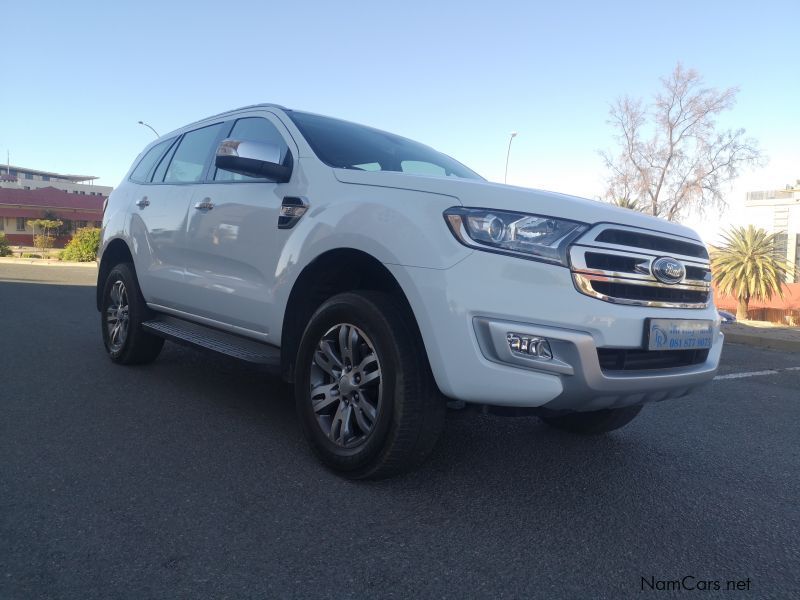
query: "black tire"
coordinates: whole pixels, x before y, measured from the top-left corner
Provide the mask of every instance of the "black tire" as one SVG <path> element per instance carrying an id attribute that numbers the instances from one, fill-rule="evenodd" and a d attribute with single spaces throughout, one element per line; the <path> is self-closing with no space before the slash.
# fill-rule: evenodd
<path id="1" fill-rule="evenodd" d="M 350 479 L 381 479 L 412 469 L 424 461 L 433 449 L 443 427 L 446 405 L 434 382 L 422 342 L 410 311 L 389 294 L 369 291 L 338 294 L 324 303 L 309 320 L 298 349 L 294 380 L 297 412 L 304 434 L 318 458 L 329 468 Z M 327 360 L 328 369 L 320 368 L 321 346 L 325 340 L 334 353 L 347 357 L 347 352 L 337 340 L 348 338 L 355 329 L 355 342 L 349 344 L 354 347 L 361 343 L 360 356 L 378 357 L 372 364 L 379 374 L 377 387 L 368 388 L 365 382 L 353 392 L 346 391 L 342 382 L 348 359 L 338 360 L 338 370 L 333 361 Z M 324 377 L 332 399 L 325 395 L 322 402 L 327 408 L 315 411 L 311 394 L 312 376 L 317 386 L 320 377 Z M 347 448 L 343 415 L 339 419 L 338 430 L 335 425 L 340 410 L 352 424 L 348 429 L 363 434 L 357 445 Z M 356 404 L 368 394 L 377 405 L 373 421 Z M 350 412 L 346 412 L 344 396 L 354 393 Z M 350 373 L 356 373 L 357 353 L 353 350 L 349 355 L 353 360 Z M 366 434 L 361 427 L 362 422 L 372 426 Z M 326 434 L 324 421 L 330 419 L 330 427 Z M 333 440 L 335 428 L 342 438 Z M 335 337 L 344 327 L 345 337 Z"/>
<path id="2" fill-rule="evenodd" d="M 142 329 L 141 324 L 152 317 L 152 313 L 147 307 L 140 290 L 133 266 L 128 263 L 121 263 L 112 268 L 103 285 L 101 308 L 101 328 L 104 344 L 110 358 L 115 363 L 127 365 L 150 363 L 157 358 L 164 344 L 163 338 L 147 333 Z M 113 296 L 115 287 L 122 284 L 127 301 L 127 328 L 123 339 L 109 329 L 109 309 L 113 310 L 117 303 Z"/>
<path id="3" fill-rule="evenodd" d="M 587 412 L 577 412 L 563 415 L 553 416 L 541 415 L 542 420 L 554 427 L 571 432 L 590 435 L 605 433 L 618 429 L 626 425 L 636 417 L 642 409 L 640 405 L 613 409 L 609 409 Z"/>

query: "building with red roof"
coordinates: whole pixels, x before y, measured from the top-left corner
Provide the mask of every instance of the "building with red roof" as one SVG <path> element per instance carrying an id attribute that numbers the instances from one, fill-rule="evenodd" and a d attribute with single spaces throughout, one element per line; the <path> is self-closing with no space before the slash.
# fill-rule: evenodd
<path id="1" fill-rule="evenodd" d="M 49 217 L 53 217 L 63 222 L 61 233 L 56 240 L 55 247 L 63 247 L 68 241 L 75 230 L 86 226 L 99 227 L 102 221 L 103 206 L 107 196 L 102 194 L 86 195 L 52 187 L 46 187 L 35 189 L 27 189 L 16 187 L 0 187 L 0 233 L 4 233 L 6 238 L 10 244 L 32 246 L 34 233 L 29 221 Z"/>

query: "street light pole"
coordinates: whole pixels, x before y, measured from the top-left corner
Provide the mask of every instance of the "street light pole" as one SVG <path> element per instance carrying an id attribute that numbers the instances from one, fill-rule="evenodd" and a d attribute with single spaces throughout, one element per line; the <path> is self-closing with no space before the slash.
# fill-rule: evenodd
<path id="1" fill-rule="evenodd" d="M 504 183 L 507 183 L 507 176 L 508 166 L 510 154 L 511 144 L 513 140 L 517 135 L 516 131 L 510 133 L 510 136 L 508 146 L 506 163 L 505 168 Z"/>
<path id="2" fill-rule="evenodd" d="M 150 129 L 155 134 L 157 138 L 160 137 L 160 136 L 156 130 L 153 127 L 146 123 L 140 120 L 139 122 L 138 120 L 138 124 L 142 125 Z"/>

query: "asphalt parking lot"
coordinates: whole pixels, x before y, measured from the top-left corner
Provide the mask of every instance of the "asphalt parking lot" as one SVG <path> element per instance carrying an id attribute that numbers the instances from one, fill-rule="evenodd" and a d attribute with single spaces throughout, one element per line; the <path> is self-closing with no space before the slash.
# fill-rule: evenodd
<path id="1" fill-rule="evenodd" d="M 320 466 L 307 448 L 296 423 L 287 387 L 257 368 L 168 344 L 157 363 L 142 367 L 115 367 L 101 347 L 91 268 L 0 265 L 0 598 L 221 598 L 508 597 L 576 598 L 671 597 L 658 582 L 720 582 L 722 590 L 697 593 L 703 597 L 790 598 L 800 594 L 800 375 L 800 355 L 733 345 L 725 347 L 721 374 L 732 375 L 685 399 L 650 406 L 627 428 L 601 438 L 583 438 L 551 430 L 535 418 L 507 418 L 471 413 L 453 413 L 432 459 L 415 474 L 377 483 L 343 482 Z M 767 370 L 775 373 L 741 378 L 736 374 Z M 737 582 L 738 591 L 725 591 L 727 581 Z"/>

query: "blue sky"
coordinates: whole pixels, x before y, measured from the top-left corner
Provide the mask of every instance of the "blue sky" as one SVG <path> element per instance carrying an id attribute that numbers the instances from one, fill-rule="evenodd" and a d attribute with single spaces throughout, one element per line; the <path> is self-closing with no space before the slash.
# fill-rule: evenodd
<path id="1" fill-rule="evenodd" d="M 723 120 L 757 137 L 771 161 L 765 169 L 743 176 L 730 193 L 732 209 L 724 220 L 735 220 L 744 190 L 780 187 L 800 177 L 800 47 L 795 36 L 800 10 L 798 0 L 750 2 L 531 2 L 407 1 L 402 3 L 362 2 L 164 2 L 40 2 L 4 3 L 0 53 L 5 64 L 0 82 L 0 154 L 10 150 L 12 164 L 100 176 L 102 184 L 116 185 L 152 133 L 136 123 L 143 119 L 162 133 L 204 116 L 238 106 L 267 101 L 357 121 L 420 140 L 456 157 L 491 180 L 502 180 L 508 132 L 516 130 L 509 169 L 509 182 L 592 197 L 602 194 L 604 170 L 596 151 L 612 144 L 606 117 L 609 104 L 619 95 L 650 96 L 679 60 L 701 72 L 710 86 L 740 86 L 737 106 Z"/>

